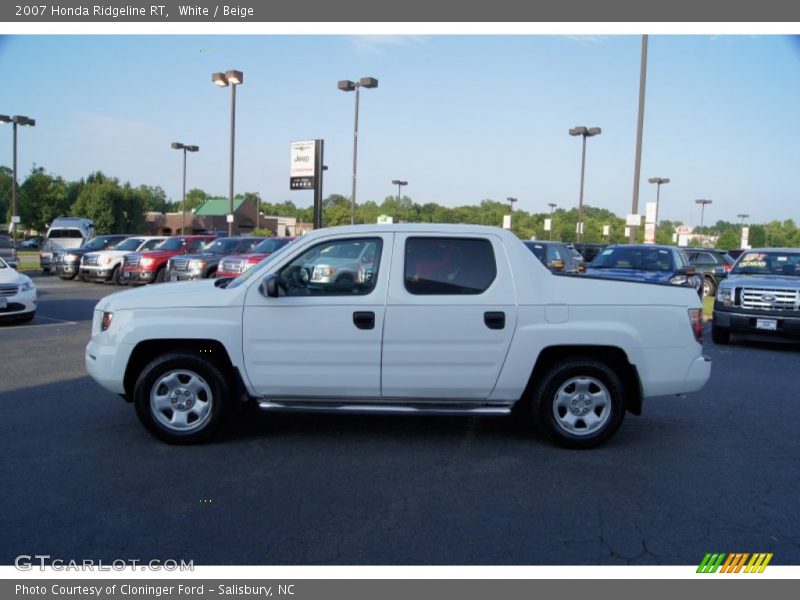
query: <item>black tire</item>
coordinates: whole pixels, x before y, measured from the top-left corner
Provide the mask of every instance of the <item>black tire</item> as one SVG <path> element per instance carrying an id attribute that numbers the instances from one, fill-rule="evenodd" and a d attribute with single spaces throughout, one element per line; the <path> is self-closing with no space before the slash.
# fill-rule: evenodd
<path id="1" fill-rule="evenodd" d="M 160 267 L 156 273 L 154 280 L 155 283 L 162 283 L 165 281 L 166 275 L 166 270 L 164 266 Z"/>
<path id="2" fill-rule="evenodd" d="M 202 359 L 194 353 L 175 351 L 161 356 L 153 360 L 141 371 L 134 386 L 133 399 L 138 418 L 149 432 L 162 441 L 173 444 L 194 444 L 207 441 L 217 432 L 229 412 L 231 402 L 224 393 L 228 387 L 226 377 L 215 363 Z M 180 389 L 197 389 L 198 385 L 204 389 L 189 396 L 183 396 Z M 175 388 L 164 382 L 171 372 L 175 379 Z M 157 399 L 159 395 L 170 404 L 159 409 Z M 178 417 L 181 412 L 186 414 L 186 425 L 182 426 Z M 202 403 L 207 403 L 208 407 L 203 416 L 197 416 L 197 412 L 202 410 Z M 167 421 L 177 422 L 171 427 Z M 193 414 L 197 419 L 190 421 Z"/>
<path id="3" fill-rule="evenodd" d="M 622 424 L 625 414 L 625 390 L 623 382 L 614 369 L 599 360 L 588 357 L 576 357 L 563 360 L 551 366 L 534 387 L 530 399 L 530 413 L 535 427 L 556 444 L 569 448 L 588 449 L 601 445 L 613 436 Z M 564 406 L 564 400 L 574 394 L 572 398 Z M 604 399 L 603 407 L 599 405 L 600 399 Z M 591 413 L 595 417 L 587 418 Z M 586 386 L 583 391 L 579 386 Z M 571 426 L 569 420 L 575 421 Z"/>
<path id="4" fill-rule="evenodd" d="M 126 283 L 122 277 L 122 270 L 121 265 L 116 265 L 113 269 L 109 281 L 117 285 L 122 286 L 126 285 Z"/>
<path id="5" fill-rule="evenodd" d="M 701 294 L 701 298 L 704 298 L 708 296 L 714 296 L 716 292 L 717 287 L 713 279 L 709 277 L 705 277 L 701 285 L 702 292 Z"/>
<path id="6" fill-rule="evenodd" d="M 730 338 L 731 334 L 729 328 L 727 328 L 716 326 L 712 321 L 711 334 L 712 340 L 714 344 L 721 345 L 728 345 L 730 342 Z"/>

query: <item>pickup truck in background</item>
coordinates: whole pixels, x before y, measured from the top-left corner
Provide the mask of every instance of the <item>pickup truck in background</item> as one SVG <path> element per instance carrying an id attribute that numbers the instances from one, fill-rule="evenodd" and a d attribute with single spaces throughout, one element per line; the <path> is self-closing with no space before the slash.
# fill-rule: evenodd
<path id="1" fill-rule="evenodd" d="M 279 250 L 297 238 L 291 237 L 270 237 L 262 241 L 248 252 L 243 254 L 225 256 L 221 259 L 215 276 L 218 278 L 229 277 L 237 277 L 263 260 Z"/>
<path id="2" fill-rule="evenodd" d="M 168 260 L 165 279 L 172 282 L 183 281 L 214 277 L 218 269 L 221 259 L 228 255 L 238 255 L 252 251 L 253 247 L 264 239 L 260 237 L 226 237 L 217 239 L 203 247 L 200 252 L 193 254 L 179 255 Z"/>
<path id="3" fill-rule="evenodd" d="M 195 443 L 211 438 L 237 403 L 250 400 L 264 410 L 302 410 L 485 414 L 520 414 L 556 443 L 577 448 L 595 447 L 615 435 L 627 412 L 640 415 L 644 398 L 699 391 L 710 377 L 711 361 L 702 354 L 701 304 L 691 288 L 552 275 L 511 231 L 479 226 L 400 224 L 320 229 L 300 238 L 239 277 L 186 282 L 178 295 L 171 286 L 137 289 L 107 296 L 96 305 L 85 361 L 88 372 L 100 385 L 132 402 L 143 425 L 158 438 L 171 443 Z M 342 264 L 359 265 L 360 276 L 342 279 L 336 276 Z"/>
<path id="4" fill-rule="evenodd" d="M 110 281 L 122 285 L 121 268 L 124 256 L 132 252 L 142 252 L 152 249 L 167 238 L 163 236 L 135 236 L 122 241 L 112 248 L 85 254 L 81 260 L 79 273 L 82 280 L 101 282 Z"/>
<path id="5" fill-rule="evenodd" d="M 167 263 L 170 258 L 181 255 L 197 253 L 208 243 L 216 239 L 216 236 L 208 235 L 192 235 L 190 236 L 172 236 L 167 238 L 160 244 L 151 250 L 144 252 L 132 252 L 124 256 L 121 271 L 122 284 L 136 285 L 165 282 Z"/>

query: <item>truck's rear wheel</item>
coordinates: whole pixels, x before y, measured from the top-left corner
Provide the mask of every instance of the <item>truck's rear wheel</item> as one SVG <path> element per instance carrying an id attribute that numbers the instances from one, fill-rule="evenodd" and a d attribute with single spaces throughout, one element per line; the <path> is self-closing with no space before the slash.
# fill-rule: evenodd
<path id="1" fill-rule="evenodd" d="M 208 362 L 189 352 L 171 352 L 155 359 L 142 370 L 135 384 L 133 396 L 137 414 L 141 422 L 153 435 L 166 442 L 178 444 L 188 444 L 206 441 L 218 430 L 227 412 L 228 402 L 225 397 L 226 381 L 224 375 L 214 363 Z"/>
<path id="2" fill-rule="evenodd" d="M 625 387 L 619 375 L 605 363 L 589 357 L 576 357 L 561 361 L 551 366 L 534 389 L 531 398 L 533 422 L 544 434 L 560 445 L 575 448 L 590 448 L 598 446 L 612 437 L 622 424 L 625 414 Z"/>

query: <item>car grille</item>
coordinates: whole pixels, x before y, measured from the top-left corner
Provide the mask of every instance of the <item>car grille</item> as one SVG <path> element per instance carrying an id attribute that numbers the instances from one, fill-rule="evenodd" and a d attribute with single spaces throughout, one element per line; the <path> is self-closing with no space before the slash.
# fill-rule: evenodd
<path id="1" fill-rule="evenodd" d="M 0 296 L 4 297 L 8 297 L 16 295 L 18 291 L 18 286 L 14 285 L 0 285 Z"/>
<path id="2" fill-rule="evenodd" d="M 139 267 L 141 260 L 141 256 L 137 255 L 128 255 L 124 257 L 124 267 Z"/>
<path id="3" fill-rule="evenodd" d="M 746 308 L 768 310 L 796 310 L 798 306 L 798 298 L 799 292 L 795 290 L 756 288 L 743 288 L 741 295 L 741 307 Z"/>
<path id="4" fill-rule="evenodd" d="M 181 258 L 175 258 L 170 261 L 171 263 L 171 270 L 176 271 L 187 271 L 189 264 L 189 259 Z"/>
<path id="5" fill-rule="evenodd" d="M 98 266 L 100 257 L 96 255 L 85 255 L 82 261 L 82 266 Z"/>
<path id="6" fill-rule="evenodd" d="M 230 259 L 221 261 L 218 270 L 225 273 L 242 273 L 245 261 L 240 259 Z"/>

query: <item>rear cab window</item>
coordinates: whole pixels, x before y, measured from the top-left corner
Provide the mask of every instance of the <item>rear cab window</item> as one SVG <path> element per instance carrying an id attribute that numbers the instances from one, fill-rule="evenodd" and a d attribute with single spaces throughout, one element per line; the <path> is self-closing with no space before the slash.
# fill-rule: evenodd
<path id="1" fill-rule="evenodd" d="M 489 240 L 480 238 L 418 237 L 410 237 L 406 240 L 404 266 L 404 284 L 406 291 L 413 295 L 475 295 L 484 293 L 491 285 L 497 276 L 497 266 L 492 244 Z"/>

